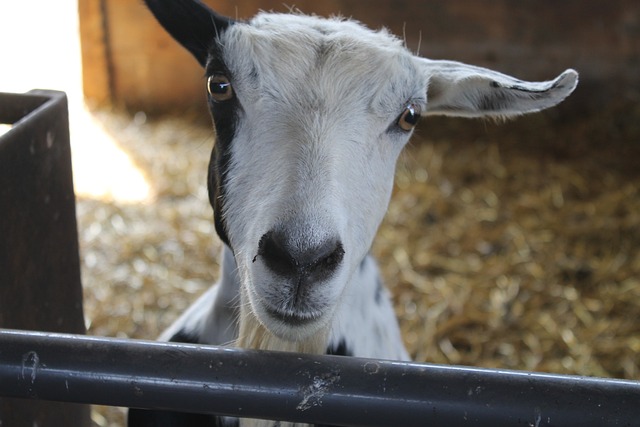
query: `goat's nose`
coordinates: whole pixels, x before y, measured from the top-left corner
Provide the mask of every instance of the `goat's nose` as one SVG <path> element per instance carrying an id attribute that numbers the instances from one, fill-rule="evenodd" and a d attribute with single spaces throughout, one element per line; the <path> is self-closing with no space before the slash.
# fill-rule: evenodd
<path id="1" fill-rule="evenodd" d="M 273 273 L 286 278 L 299 278 L 308 283 L 312 283 L 324 280 L 330 277 L 340 264 L 344 256 L 343 244 L 337 239 L 327 239 L 318 244 L 306 245 L 294 244 L 290 238 L 284 233 L 279 231 L 270 231 L 263 235 L 259 243 L 258 255 Z"/>

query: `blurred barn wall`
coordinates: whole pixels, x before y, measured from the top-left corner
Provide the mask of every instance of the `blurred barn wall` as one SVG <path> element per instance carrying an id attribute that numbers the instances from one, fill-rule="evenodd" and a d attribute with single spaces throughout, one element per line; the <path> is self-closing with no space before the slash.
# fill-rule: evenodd
<path id="1" fill-rule="evenodd" d="M 408 47 L 426 57 L 458 60 L 492 68 L 529 80 L 550 79 L 569 66 L 581 72 L 581 83 L 578 90 L 556 115 L 594 115 L 604 108 L 616 108 L 629 114 L 640 114 L 637 108 L 629 110 L 628 105 L 638 105 L 640 96 L 640 3 L 636 0 L 523 0 L 516 2 L 505 0 L 359 0 L 327 0 L 323 1 L 297 0 L 294 5 L 302 11 L 326 16 L 338 14 L 359 20 L 373 28 L 385 27 L 406 40 Z M 121 0 L 79 0 L 83 64 L 84 93 L 91 105 L 112 104 L 151 113 L 191 108 L 204 110 L 204 81 L 202 72 L 195 60 L 165 33 L 139 1 Z M 252 0 L 240 1 L 206 0 L 217 12 L 240 18 L 249 18 L 259 10 L 288 11 L 281 0 Z"/>

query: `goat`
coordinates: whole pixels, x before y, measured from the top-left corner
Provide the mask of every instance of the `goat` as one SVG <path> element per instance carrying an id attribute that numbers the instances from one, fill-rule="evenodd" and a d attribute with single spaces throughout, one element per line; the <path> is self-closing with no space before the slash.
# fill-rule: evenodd
<path id="1" fill-rule="evenodd" d="M 570 69 L 547 82 L 526 82 L 494 71 L 451 61 L 425 59 L 411 54 L 399 39 L 384 30 L 373 31 L 352 20 L 290 14 L 261 13 L 246 23 L 221 16 L 197 0 L 144 0 L 161 25 L 205 68 L 209 107 L 217 136 L 208 172 L 208 188 L 217 233 L 223 243 L 221 279 L 160 336 L 161 340 L 236 346 L 247 348 L 408 360 L 390 299 L 369 251 L 390 199 L 397 159 L 422 115 L 506 118 L 555 106 L 572 92 L 577 84 L 579 74 Z M 237 420 L 130 410 L 129 425 L 201 425 L 210 420 L 208 425 L 237 424 Z"/>

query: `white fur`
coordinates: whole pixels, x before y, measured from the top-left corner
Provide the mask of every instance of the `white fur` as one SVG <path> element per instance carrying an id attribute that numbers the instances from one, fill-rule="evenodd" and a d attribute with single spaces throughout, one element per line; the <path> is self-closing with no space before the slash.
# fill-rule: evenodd
<path id="1" fill-rule="evenodd" d="M 326 21 L 304 16 L 261 15 L 249 25 L 236 25 L 226 33 L 223 42 L 236 94 L 242 101 L 244 112 L 233 146 L 233 164 L 229 170 L 228 193 L 224 212 L 241 282 L 242 302 L 250 304 L 250 310 L 266 328 L 280 338 L 292 341 L 306 340 L 316 334 L 326 335 L 337 307 L 362 260 L 367 254 L 390 197 L 396 158 L 410 135 L 402 132 L 386 133 L 409 100 L 424 103 L 426 79 L 413 64 L 410 54 L 394 39 L 383 33 L 368 32 L 352 22 Z M 338 235 L 344 245 L 345 261 L 331 281 L 317 285 L 310 299 L 310 306 L 321 313 L 319 321 L 305 327 L 294 327 L 270 318 L 265 312 L 262 301 L 278 299 L 280 279 L 272 274 L 259 259 L 254 262 L 260 238 L 279 223 L 286 223 L 288 232 L 304 245 L 311 246 L 329 236 Z M 318 51 L 325 42 L 333 51 L 318 65 Z M 323 30 L 333 35 L 326 42 L 314 27 L 328 27 Z M 251 80 L 250 72 L 255 69 L 260 77 L 257 83 Z"/>

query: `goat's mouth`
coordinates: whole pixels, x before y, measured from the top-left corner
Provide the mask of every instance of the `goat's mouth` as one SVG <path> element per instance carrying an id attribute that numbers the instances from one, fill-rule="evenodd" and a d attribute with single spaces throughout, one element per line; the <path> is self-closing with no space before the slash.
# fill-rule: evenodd
<path id="1" fill-rule="evenodd" d="M 249 309 L 262 326 L 275 336 L 286 341 L 296 342 L 309 338 L 326 329 L 335 309 L 341 291 L 340 280 L 307 283 L 301 287 L 298 283 L 285 280 L 264 270 L 259 269 L 256 263 L 256 269 L 243 286 Z"/>
<path id="2" fill-rule="evenodd" d="M 308 283 L 303 286 L 278 279 L 267 292 L 262 293 L 262 297 L 257 300 L 259 307 L 253 306 L 257 309 L 256 314 L 261 314 L 265 322 L 278 325 L 278 330 L 282 327 L 294 329 L 314 329 L 313 324 L 322 324 L 322 320 L 329 312 L 328 296 L 322 297 L 317 291 L 323 288 L 328 283 Z"/>
<path id="3" fill-rule="evenodd" d="M 286 325 L 294 327 L 301 327 L 308 326 L 318 321 L 322 317 L 322 313 L 318 312 L 314 312 L 302 313 L 291 310 L 273 308 L 269 307 L 265 307 L 265 311 L 267 315 L 277 321 L 281 322 Z"/>
<path id="4" fill-rule="evenodd" d="M 336 300 L 329 295 L 320 296 L 317 292 L 312 292 L 313 295 L 295 295 L 286 283 L 276 278 L 275 280 L 257 283 L 253 282 L 251 287 L 247 289 L 251 311 L 262 325 L 275 336 L 288 341 L 298 341 L 311 336 L 325 327 L 333 311 L 331 307 Z M 317 288 L 325 288 L 328 283 L 316 283 Z"/>

